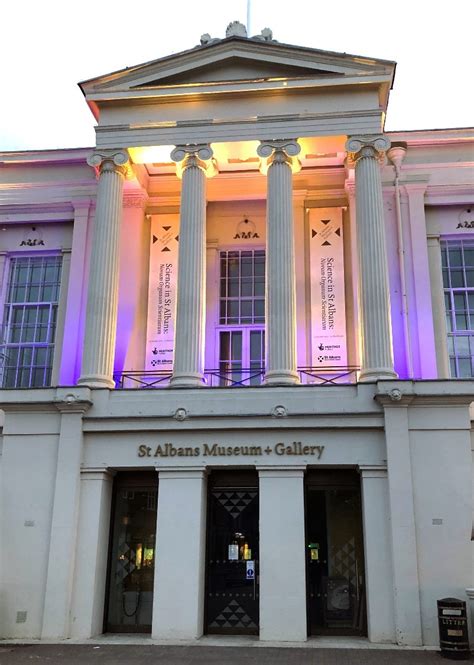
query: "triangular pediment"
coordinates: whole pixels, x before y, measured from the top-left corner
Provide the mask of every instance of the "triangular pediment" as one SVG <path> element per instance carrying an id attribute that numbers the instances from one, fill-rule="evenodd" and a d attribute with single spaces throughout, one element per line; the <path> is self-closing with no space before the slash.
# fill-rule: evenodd
<path id="1" fill-rule="evenodd" d="M 343 74 L 321 69 L 313 69 L 308 67 L 256 61 L 249 58 L 238 57 L 234 56 L 190 70 L 166 77 L 159 78 L 139 87 L 151 87 L 165 85 L 176 85 L 198 83 L 210 83 L 264 80 L 275 78 L 296 78 L 320 76 L 332 76 L 336 75 L 343 76 Z"/>
<path id="2" fill-rule="evenodd" d="M 83 82 L 81 88 L 89 101 L 137 96 L 143 90 L 148 94 L 155 89 L 157 96 L 167 89 L 166 94 L 192 94 L 209 86 L 216 92 L 224 91 L 227 84 L 266 82 L 303 79 L 312 80 L 351 79 L 381 78 L 391 83 L 394 71 L 394 63 L 385 61 L 271 42 L 264 42 L 253 39 L 231 37 L 186 51 Z M 236 90 L 239 86 L 233 85 L 232 90 Z"/>

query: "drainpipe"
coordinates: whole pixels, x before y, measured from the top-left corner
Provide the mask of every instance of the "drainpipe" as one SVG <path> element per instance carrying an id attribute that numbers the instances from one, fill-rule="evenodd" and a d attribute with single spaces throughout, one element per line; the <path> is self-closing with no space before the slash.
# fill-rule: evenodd
<path id="1" fill-rule="evenodd" d="M 397 233 L 398 255 L 401 294 L 402 316 L 404 334 L 406 363 L 408 378 L 413 378 L 413 370 L 409 318 L 408 301 L 406 283 L 405 260 L 405 252 L 403 234 L 401 207 L 401 201 L 399 181 L 401 168 L 402 163 L 407 151 L 407 147 L 405 143 L 394 143 L 388 151 L 387 155 L 394 167 L 395 173 L 394 185 L 395 189 L 396 220 L 397 224 Z"/>

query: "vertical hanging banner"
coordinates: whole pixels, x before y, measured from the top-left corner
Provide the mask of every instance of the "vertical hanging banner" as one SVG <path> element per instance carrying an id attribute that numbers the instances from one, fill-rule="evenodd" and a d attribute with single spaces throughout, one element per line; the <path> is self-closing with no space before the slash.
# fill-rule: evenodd
<path id="1" fill-rule="evenodd" d="M 336 367 L 347 366 L 347 350 L 345 304 L 343 237 L 342 216 L 342 208 L 314 208 L 309 211 L 310 247 L 311 309 L 311 335 L 312 347 L 311 355 L 313 367 Z"/>
<path id="2" fill-rule="evenodd" d="M 146 370 L 172 370 L 174 349 L 174 332 L 176 308 L 176 292 L 178 261 L 179 215 L 153 215 L 151 221 L 148 309 L 146 356 Z"/>

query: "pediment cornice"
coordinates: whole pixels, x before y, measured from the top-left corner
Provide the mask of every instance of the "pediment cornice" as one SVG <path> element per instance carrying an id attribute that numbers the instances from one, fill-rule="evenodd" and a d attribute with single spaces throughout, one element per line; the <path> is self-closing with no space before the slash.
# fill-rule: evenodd
<path id="1" fill-rule="evenodd" d="M 389 90 L 393 80 L 395 66 L 393 62 L 283 44 L 236 37 L 231 37 L 176 54 L 82 82 L 80 86 L 89 102 L 93 104 L 120 99 L 154 98 L 208 93 L 233 92 L 249 89 L 263 90 L 281 86 L 283 81 L 290 87 L 312 87 L 316 85 L 367 83 L 385 86 Z"/>

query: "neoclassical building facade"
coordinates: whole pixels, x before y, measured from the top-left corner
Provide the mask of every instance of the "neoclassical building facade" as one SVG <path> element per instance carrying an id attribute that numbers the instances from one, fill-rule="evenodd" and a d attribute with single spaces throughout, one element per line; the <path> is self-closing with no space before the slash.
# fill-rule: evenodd
<path id="1" fill-rule="evenodd" d="M 472 403 L 474 399 L 474 131 L 466 129 L 383 132 L 395 67 L 394 62 L 279 44 L 268 30 L 249 38 L 240 24 L 231 24 L 223 40 L 204 35 L 193 49 L 79 84 L 97 123 L 95 148 L 0 153 L 0 288 L 2 323 L 0 366 L 2 426 L 0 466 L 0 624 L 3 638 L 40 639 L 88 638 L 107 632 L 146 633 L 163 640 L 194 640 L 205 634 L 252 635 L 266 641 L 297 642 L 323 635 L 367 637 L 370 641 L 429 646 L 438 643 L 436 600 L 448 596 L 473 598 Z"/>

